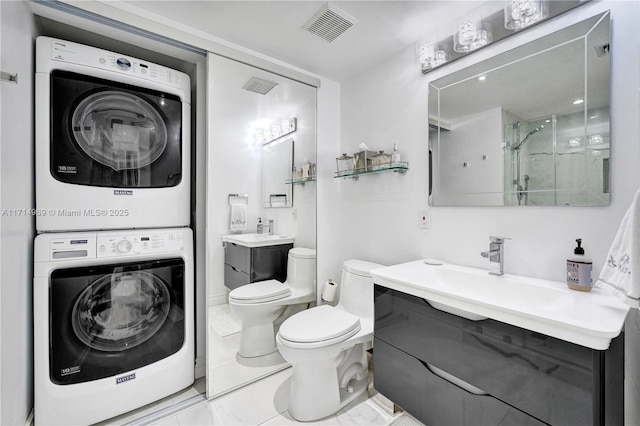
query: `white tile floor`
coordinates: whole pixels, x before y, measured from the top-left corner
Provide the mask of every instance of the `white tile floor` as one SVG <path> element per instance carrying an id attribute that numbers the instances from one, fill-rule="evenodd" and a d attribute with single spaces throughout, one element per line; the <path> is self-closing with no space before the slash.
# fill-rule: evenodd
<path id="1" fill-rule="evenodd" d="M 279 426 L 300 424 L 287 412 L 292 368 L 277 354 L 263 358 L 257 365 L 248 365 L 246 361 L 241 363 L 237 361 L 236 354 L 239 343 L 239 335 L 231 318 L 224 317 L 230 313 L 225 311 L 221 317 L 219 311 L 214 315 L 210 315 L 208 373 L 210 400 L 204 400 L 205 379 L 200 379 L 190 388 L 150 405 L 100 424 L 100 426 L 133 425 L 166 425 L 185 426 L 208 425 L 254 425 Z M 422 425 L 405 414 L 391 414 L 373 399 L 365 395 L 334 415 L 315 422 L 305 422 L 305 424 L 332 425 L 365 425 L 369 426 L 384 425 Z M 216 318 L 220 321 L 214 329 L 211 318 Z M 173 407 L 180 407 L 186 407 L 177 412 Z"/>
<path id="2" fill-rule="evenodd" d="M 277 426 L 300 424 L 290 416 L 287 410 L 291 376 L 291 368 L 285 370 L 277 373 L 213 400 L 205 402 L 154 423 L 159 426 L 173 425 L 177 426 L 208 425 L 254 425 Z M 307 422 L 303 424 L 326 425 L 389 425 L 398 419 L 400 415 L 392 415 L 384 411 L 375 401 L 365 396 L 334 415 L 315 422 Z"/>

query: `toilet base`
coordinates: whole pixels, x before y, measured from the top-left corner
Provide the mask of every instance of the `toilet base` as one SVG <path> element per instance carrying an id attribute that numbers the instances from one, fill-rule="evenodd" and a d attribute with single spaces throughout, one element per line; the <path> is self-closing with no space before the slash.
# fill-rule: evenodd
<path id="1" fill-rule="evenodd" d="M 248 325 L 243 324 L 243 327 L 241 331 L 240 344 L 238 353 L 241 357 L 250 358 L 267 355 L 277 351 L 275 340 L 275 333 L 273 321 L 274 320 Z"/>
<path id="2" fill-rule="evenodd" d="M 342 352 L 332 359 L 318 361 L 317 359 L 293 363 L 291 388 L 289 404 L 289 414 L 298 421 L 311 421 L 320 419 L 333 414 L 365 393 L 368 387 L 368 372 L 367 359 L 363 344 L 359 344 Z"/>

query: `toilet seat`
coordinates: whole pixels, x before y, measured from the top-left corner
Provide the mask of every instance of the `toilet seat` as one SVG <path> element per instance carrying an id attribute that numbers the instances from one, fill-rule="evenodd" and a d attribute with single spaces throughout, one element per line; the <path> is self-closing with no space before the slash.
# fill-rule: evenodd
<path id="1" fill-rule="evenodd" d="M 276 280 L 268 280 L 242 286 L 237 288 L 230 292 L 229 296 L 229 300 L 237 304 L 251 304 L 269 302 L 285 298 L 291 295 L 291 291 L 290 287 Z"/>
<path id="2" fill-rule="evenodd" d="M 322 305 L 317 307 L 303 311 L 290 318 L 283 323 L 280 328 L 279 333 L 281 340 L 287 346 L 294 348 L 315 348 L 327 346 L 344 341 L 358 333 L 361 329 L 360 318 L 348 312 L 326 305 Z"/>

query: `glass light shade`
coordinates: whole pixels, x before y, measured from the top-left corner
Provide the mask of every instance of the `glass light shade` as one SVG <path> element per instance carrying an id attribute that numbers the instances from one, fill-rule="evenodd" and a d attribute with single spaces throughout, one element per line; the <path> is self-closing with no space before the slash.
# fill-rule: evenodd
<path id="1" fill-rule="evenodd" d="M 472 51 L 486 45 L 492 41 L 492 33 L 490 24 L 484 24 L 472 21 L 473 20 L 467 20 L 456 26 L 457 30 L 454 34 L 454 51 L 461 53 L 464 53 Z"/>
<path id="2" fill-rule="evenodd" d="M 449 60 L 449 55 L 447 51 L 441 46 L 435 46 L 429 43 L 425 43 L 418 46 L 418 59 L 421 64 L 423 69 L 430 69 L 436 66 L 441 65 L 445 63 Z"/>
<path id="3" fill-rule="evenodd" d="M 272 137 L 275 139 L 276 138 L 280 137 L 282 134 L 282 130 L 280 125 L 278 124 L 273 124 L 271 130 Z"/>
<path id="4" fill-rule="evenodd" d="M 426 43 L 428 44 L 423 44 L 418 47 L 418 59 L 420 63 L 424 66 L 430 64 L 433 60 L 435 56 L 435 45 Z"/>
<path id="5" fill-rule="evenodd" d="M 573 137 L 568 140 L 568 148 L 578 148 L 582 146 L 582 137 Z"/>
<path id="6" fill-rule="evenodd" d="M 441 65 L 445 63 L 449 60 L 449 56 L 448 52 L 442 49 L 439 49 L 435 51 L 434 56 L 434 62 L 433 60 L 434 66 L 436 66 Z"/>
<path id="7" fill-rule="evenodd" d="M 589 145 L 598 145 L 603 143 L 604 142 L 604 138 L 599 134 L 594 134 L 589 136 Z"/>
<path id="8" fill-rule="evenodd" d="M 506 0 L 504 11 L 505 29 L 518 30 L 526 27 L 548 17 L 549 13 L 548 6 L 548 0 Z"/>

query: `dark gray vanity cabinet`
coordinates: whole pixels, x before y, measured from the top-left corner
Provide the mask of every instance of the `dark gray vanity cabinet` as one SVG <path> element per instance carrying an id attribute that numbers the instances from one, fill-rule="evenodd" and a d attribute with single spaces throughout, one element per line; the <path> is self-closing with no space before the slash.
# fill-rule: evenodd
<path id="1" fill-rule="evenodd" d="M 259 281 L 271 279 L 275 279 L 283 283 L 286 279 L 288 255 L 289 250 L 293 248 L 293 244 L 283 244 L 254 247 L 249 247 L 231 242 L 225 242 L 225 267 L 224 272 L 225 286 L 232 290 L 243 285 Z"/>
<path id="2" fill-rule="evenodd" d="M 595 350 L 490 319 L 473 321 L 437 310 L 421 298 L 376 285 L 373 359 L 374 387 L 382 394 L 426 424 L 459 426 L 466 425 L 604 425 L 623 425 L 624 336 L 617 336 L 606 351 Z"/>

